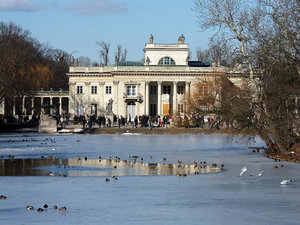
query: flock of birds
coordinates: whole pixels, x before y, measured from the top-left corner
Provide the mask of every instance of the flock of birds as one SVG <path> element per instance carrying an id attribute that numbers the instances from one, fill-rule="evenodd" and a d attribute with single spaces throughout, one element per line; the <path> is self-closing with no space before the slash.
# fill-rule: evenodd
<path id="1" fill-rule="evenodd" d="M 46 204 L 42 207 L 44 208 L 39 208 L 38 207 L 37 212 L 40 212 L 47 211 L 48 207 L 48 205 Z M 26 205 L 26 210 L 30 211 L 36 209 L 32 206 L 28 205 L 27 207 Z M 60 207 L 59 210 L 60 211 L 64 212 L 68 209 L 64 206 L 62 207 Z M 58 208 L 55 204 L 52 208 L 55 210 L 59 209 Z"/>
<path id="2" fill-rule="evenodd" d="M 206 161 L 200 162 L 200 166 L 195 160 L 194 162 L 194 168 L 198 167 L 203 168 L 207 166 L 207 162 Z M 280 183 L 280 185 L 287 185 L 292 183 L 296 181 L 292 179 L 283 179 Z M 56 143 L 55 139 L 47 138 L 40 143 L 46 145 L 48 141 L 51 143 Z M 43 208 L 37 208 L 36 212 L 40 212 L 47 211 L 49 205 L 45 204 Z M 240 177 L 244 175 L 248 169 L 245 165 L 241 170 L 239 175 Z M 29 138 L 25 138 L 21 141 L 26 142 L 31 141 L 36 142 L 39 141 L 35 138 L 27 139 Z M 138 156 L 129 156 L 129 160 L 134 160 L 132 161 L 137 162 Z M 34 206 L 32 206 L 28 205 L 27 207 L 26 205 L 26 210 L 30 211 L 35 210 Z M 65 212 L 67 209 L 64 205 L 63 207 L 60 207 L 58 211 Z M 263 169 L 256 175 L 260 177 L 264 174 L 264 169 Z M 4 195 L 0 195 L 0 200 L 4 200 L 8 198 Z M 120 162 L 120 158 L 116 156 L 114 159 L 116 162 Z M 182 161 L 178 160 L 178 167 L 182 167 Z M 178 173 L 177 176 L 188 176 L 184 173 Z M 112 176 L 112 180 L 113 180 L 116 181 L 119 179 L 115 176 Z M 106 177 L 105 181 L 107 182 L 111 181 L 111 179 L 110 178 Z M 58 208 L 55 204 L 52 208 L 57 211 Z M 14 155 L 9 155 L 9 159 L 14 159 Z M 54 172 L 50 172 L 49 175 L 51 176 L 55 176 Z M 212 165 L 213 167 L 217 167 L 217 163 L 213 163 Z M 144 161 L 143 157 L 140 157 L 141 163 Z M 164 163 L 167 159 L 165 157 L 162 159 Z M 107 159 L 110 160 L 114 160 L 109 156 Z M 15 141 L 10 139 L 8 142 L 13 142 Z M 99 160 L 100 162 L 102 158 L 100 155 Z M 53 148 L 51 149 L 54 151 L 57 149 Z M 149 156 L 150 160 L 152 159 L 152 156 Z M 222 169 L 224 165 L 225 164 L 221 164 Z M 77 160 L 81 160 L 80 156 Z M 83 159 L 87 160 L 87 156 Z M 274 168 L 278 168 L 277 164 Z M 66 168 L 66 165 L 64 165 L 64 168 Z M 284 165 L 280 165 L 281 168 Z M 66 174 L 62 176 L 66 177 Z M 51 159 L 55 159 L 53 158 L 48 158 Z"/>
<path id="3" fill-rule="evenodd" d="M 292 179 L 283 179 L 280 183 L 282 185 L 286 185 L 291 183 L 296 181 Z M 247 171 L 247 167 L 245 165 L 242 169 L 241 167 L 241 171 L 239 175 L 240 176 L 241 176 Z M 264 171 L 264 169 L 263 169 L 256 175 L 260 177 L 263 175 Z M 278 166 L 275 166 L 275 168 L 278 168 Z M 281 167 L 284 167 L 282 164 Z M 249 175 L 252 176 L 254 175 Z"/>
<path id="4" fill-rule="evenodd" d="M 45 203 L 42 209 L 41 207 L 36 210 L 38 212 L 40 212 L 47 211 L 48 207 L 47 203 L 46 205 Z M 26 210 L 30 211 L 35 210 L 34 206 L 28 205 L 26 206 Z M 64 212 L 68 209 L 64 206 L 62 207 L 61 208 L 60 206 L 59 211 Z M 2 196 L 1 194 L 0 199 L 3 200 L 7 199 L 7 197 L 3 195 Z M 58 208 L 55 204 L 52 208 L 55 210 L 59 209 Z"/>

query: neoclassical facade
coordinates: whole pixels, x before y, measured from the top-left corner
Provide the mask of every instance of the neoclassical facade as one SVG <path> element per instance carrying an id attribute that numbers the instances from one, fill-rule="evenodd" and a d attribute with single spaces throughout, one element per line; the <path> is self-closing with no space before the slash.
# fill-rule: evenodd
<path id="1" fill-rule="evenodd" d="M 138 115 L 146 114 L 149 115 L 173 115 L 183 113 L 185 106 L 185 99 L 189 98 L 196 82 L 208 80 L 226 72 L 224 68 L 219 65 L 194 61 L 189 61 L 189 51 L 188 44 L 184 43 L 184 36 L 179 36 L 178 43 L 170 44 L 154 44 L 152 34 L 144 49 L 145 57 L 145 62 L 135 62 L 131 61 L 119 62 L 112 66 L 92 67 L 81 67 L 71 66 L 68 74 L 69 80 L 69 112 L 71 115 L 87 115 L 94 114 L 98 115 L 105 114 L 109 105 L 112 107 L 112 112 L 117 115 L 132 118 Z M 232 75 L 231 79 L 235 84 L 241 79 Z"/>

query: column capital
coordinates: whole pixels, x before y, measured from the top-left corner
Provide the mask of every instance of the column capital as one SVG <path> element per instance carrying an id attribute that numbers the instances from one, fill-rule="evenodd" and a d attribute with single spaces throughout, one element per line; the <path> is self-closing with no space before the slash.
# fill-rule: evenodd
<path id="1" fill-rule="evenodd" d="M 76 85 L 76 82 L 69 82 L 69 85 Z"/>
<path id="2" fill-rule="evenodd" d="M 150 84 L 150 81 L 145 81 L 145 84 L 148 85 Z"/>
<path id="3" fill-rule="evenodd" d="M 114 80 L 113 83 L 114 85 L 118 85 L 119 83 L 119 81 Z"/>
<path id="4" fill-rule="evenodd" d="M 84 82 L 85 85 L 88 86 L 92 83 L 90 82 Z"/>
<path id="5" fill-rule="evenodd" d="M 105 82 L 99 82 L 100 87 L 101 86 L 104 86 L 105 84 Z"/>
<path id="6" fill-rule="evenodd" d="M 173 84 L 177 85 L 178 83 L 178 81 L 173 81 Z"/>
<path id="7" fill-rule="evenodd" d="M 162 81 L 157 81 L 157 84 L 161 85 L 162 83 Z"/>
<path id="8" fill-rule="evenodd" d="M 191 84 L 191 81 L 186 81 L 185 83 L 189 85 Z"/>

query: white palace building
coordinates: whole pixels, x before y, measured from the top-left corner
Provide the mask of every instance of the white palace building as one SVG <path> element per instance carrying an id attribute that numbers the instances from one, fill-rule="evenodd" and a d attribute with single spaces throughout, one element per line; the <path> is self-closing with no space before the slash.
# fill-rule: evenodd
<path id="1" fill-rule="evenodd" d="M 57 105 L 57 110 L 48 110 L 46 113 L 52 114 L 57 113 L 69 113 L 71 119 L 75 115 L 105 115 L 109 112 L 118 116 L 129 117 L 133 118 L 137 115 L 183 115 L 185 107 L 185 100 L 189 98 L 195 89 L 195 84 L 200 81 L 208 81 L 224 73 L 235 84 L 239 86 L 241 79 L 240 74 L 228 73 L 226 68 L 215 63 L 207 63 L 196 61 L 189 61 L 189 47 L 184 41 L 184 35 L 180 36 L 177 43 L 171 44 L 161 44 L 153 43 L 153 36 L 151 35 L 144 49 L 144 62 L 140 61 L 116 61 L 115 65 L 96 67 L 79 67 L 74 64 L 69 69 L 67 75 L 69 79 L 69 91 L 47 91 L 43 90 L 36 93 L 33 97 L 25 96 L 18 102 L 15 100 L 11 110 L 6 109 L 4 103 L 0 104 L 0 114 L 18 115 L 22 113 L 25 115 L 39 114 L 42 104 Z"/>
<path id="2" fill-rule="evenodd" d="M 115 115 L 134 118 L 137 115 L 173 115 L 183 112 L 185 108 L 184 99 L 188 98 L 191 94 L 195 83 L 201 81 L 209 80 L 219 75 L 226 73 L 226 68 L 214 63 L 206 63 L 195 61 L 189 61 L 189 49 L 188 44 L 184 43 L 184 35 L 179 36 L 178 43 L 170 44 L 161 44 L 153 43 L 153 36 L 151 35 L 144 49 L 145 57 L 145 62 L 135 62 L 131 61 L 117 62 L 113 66 L 90 67 L 81 67 L 71 66 L 68 74 L 69 80 L 69 113 L 71 117 L 75 115 L 87 115 L 94 114 L 99 115 L 107 113 L 108 107 Z M 240 76 L 231 75 L 227 75 L 233 83 L 237 83 L 241 80 Z"/>

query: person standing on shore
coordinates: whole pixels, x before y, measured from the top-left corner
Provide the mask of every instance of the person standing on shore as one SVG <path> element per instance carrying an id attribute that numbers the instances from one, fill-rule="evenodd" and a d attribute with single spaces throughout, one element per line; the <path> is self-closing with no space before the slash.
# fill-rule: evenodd
<path id="1" fill-rule="evenodd" d="M 150 116 L 147 123 L 149 130 L 151 130 L 151 120 Z"/>
<path id="2" fill-rule="evenodd" d="M 138 125 L 138 116 L 136 115 L 134 123 L 135 127 L 136 129 Z"/>

